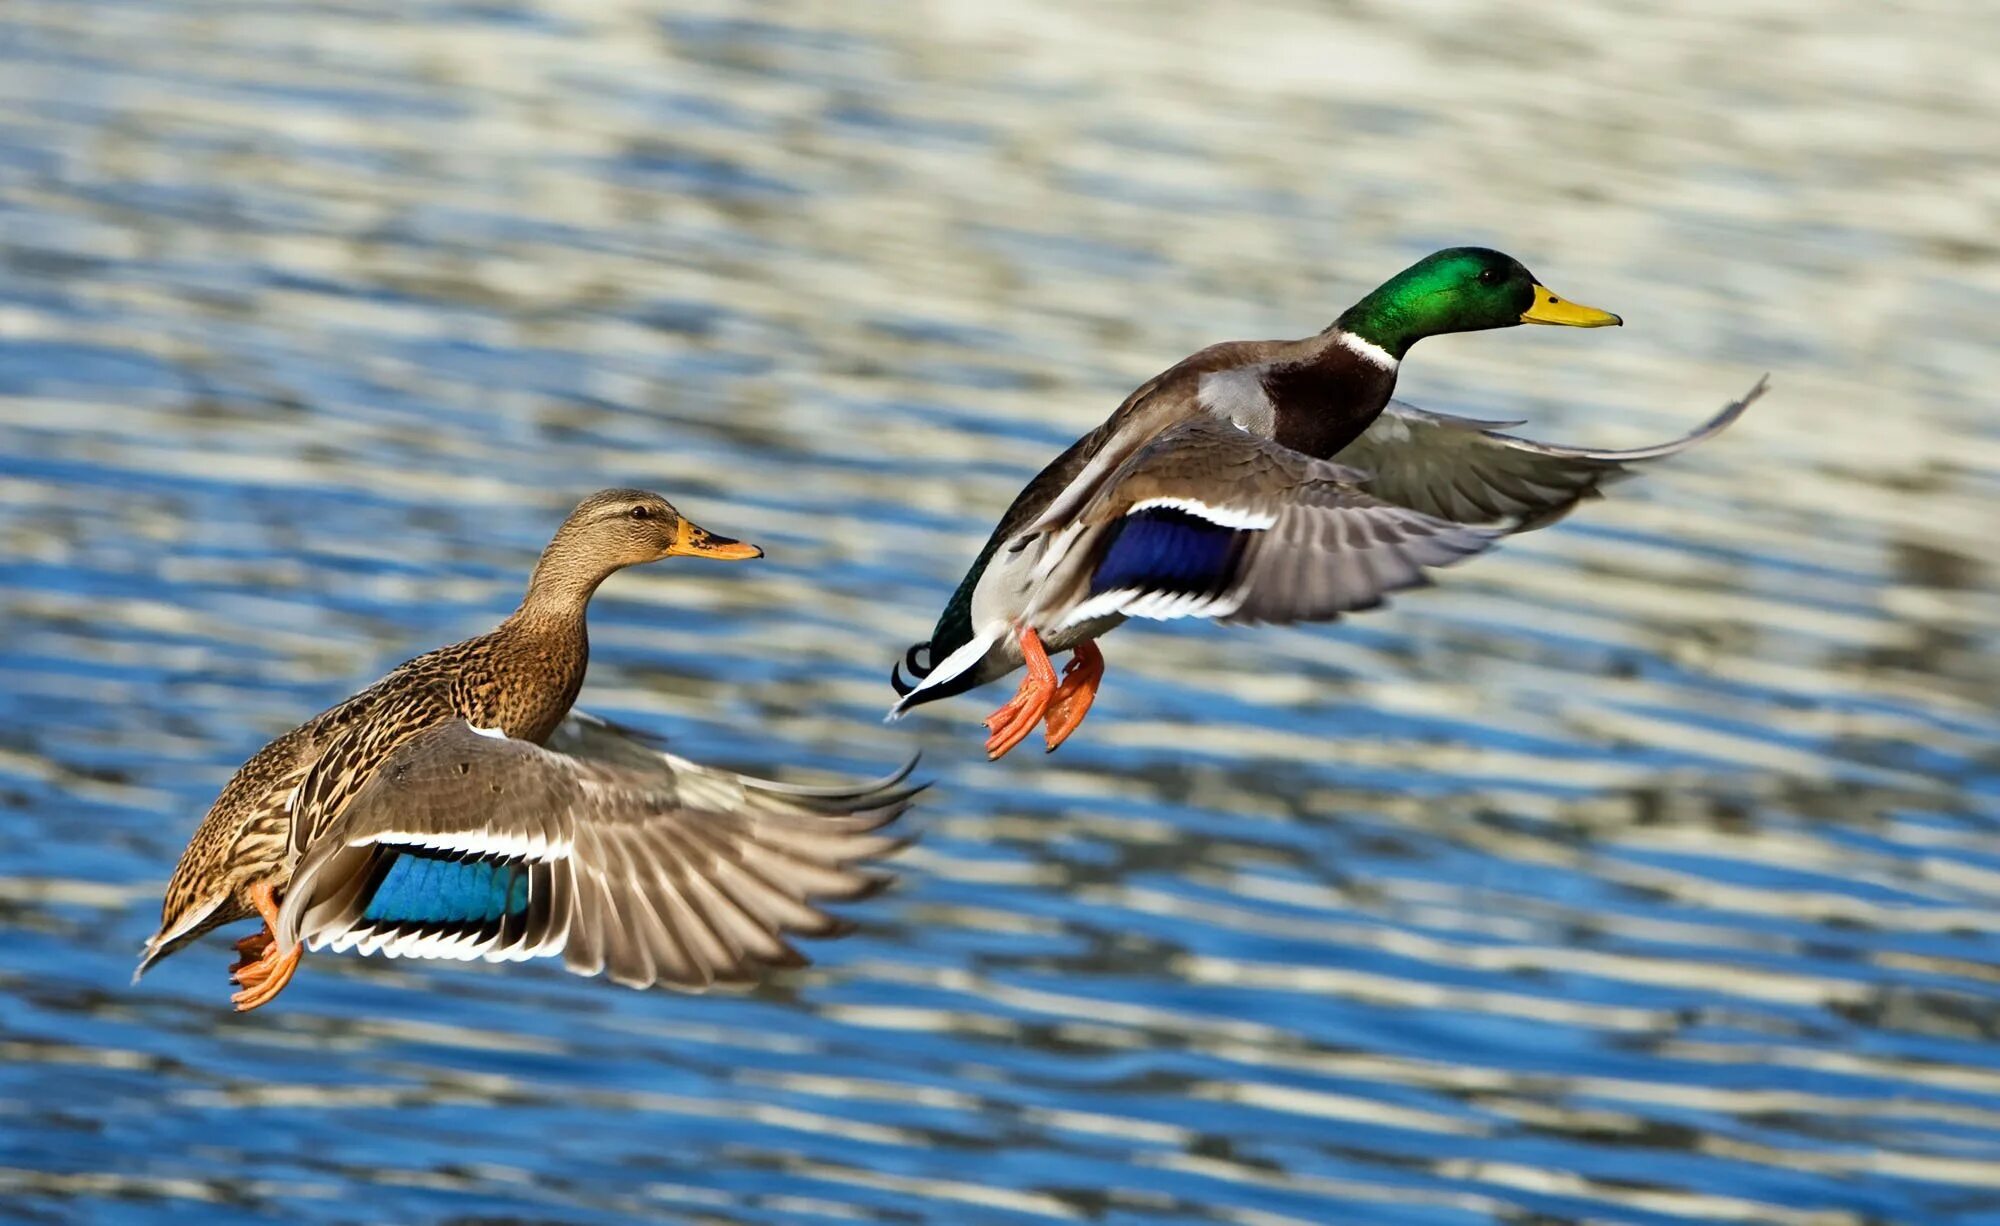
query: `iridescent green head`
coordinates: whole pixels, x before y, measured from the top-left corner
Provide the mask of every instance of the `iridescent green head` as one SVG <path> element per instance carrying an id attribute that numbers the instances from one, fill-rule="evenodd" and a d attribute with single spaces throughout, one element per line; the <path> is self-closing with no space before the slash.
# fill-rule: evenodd
<path id="1" fill-rule="evenodd" d="M 1532 323 L 1585 327 L 1616 326 L 1623 322 L 1614 314 L 1563 300 L 1539 283 L 1523 265 L 1503 253 L 1486 248 L 1464 247 L 1440 250 L 1396 275 L 1343 314 L 1335 326 L 1379 347 L 1399 360 L 1415 341 L 1438 334 L 1492 329 Z"/>

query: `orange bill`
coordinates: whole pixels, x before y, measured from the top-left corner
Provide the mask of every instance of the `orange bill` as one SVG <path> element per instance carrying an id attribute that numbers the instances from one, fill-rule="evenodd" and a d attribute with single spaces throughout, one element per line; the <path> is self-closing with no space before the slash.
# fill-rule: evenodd
<path id="1" fill-rule="evenodd" d="M 723 560 L 744 560 L 762 557 L 764 552 L 758 546 L 712 533 L 683 518 L 679 523 L 674 542 L 665 551 L 666 556 L 692 556 Z"/>

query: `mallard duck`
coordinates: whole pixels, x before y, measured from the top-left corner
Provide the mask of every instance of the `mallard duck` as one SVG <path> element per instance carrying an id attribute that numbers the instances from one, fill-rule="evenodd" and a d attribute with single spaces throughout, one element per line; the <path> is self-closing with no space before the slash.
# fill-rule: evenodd
<path id="1" fill-rule="evenodd" d="M 136 975 L 205 932 L 242 919 L 261 918 L 262 930 L 238 942 L 233 1002 L 239 1011 L 269 1003 L 294 975 L 303 946 L 422 958 L 513 960 L 561 954 L 568 970 L 638 987 L 662 984 L 691 989 L 750 977 L 760 967 L 803 963 L 783 934 L 830 935 L 837 924 L 816 902 L 857 898 L 887 880 L 863 865 L 897 844 L 878 831 L 904 809 L 916 789 L 902 785 L 911 767 L 876 782 L 826 788 L 797 787 L 736 775 L 666 754 L 619 728 L 571 711 L 587 670 L 586 606 L 599 585 L 619 569 L 677 555 L 735 561 L 763 556 L 758 547 L 706 532 L 653 492 L 611 488 L 587 498 L 570 514 L 540 558 L 520 605 L 495 631 L 415 657 L 363 691 L 272 741 L 235 773 L 194 834 L 167 886 L 159 930 L 148 941 Z"/>
<path id="2" fill-rule="evenodd" d="M 1205 618 L 1234 623 L 1322 621 L 1381 604 L 1387 594 L 1427 583 L 1426 571 L 1479 554 L 1504 535 L 1550 524 L 1636 463 L 1674 454 L 1724 429 L 1763 391 L 1763 383 L 1688 436 L 1656 447 L 1612 452 L 1544 444 L 1500 432 L 1519 423 L 1480 421 L 1426 411 L 1391 400 L 1400 364 L 1414 343 L 1434 335 L 1537 324 L 1590 328 L 1620 325 L 1619 316 L 1559 298 L 1516 260 L 1495 250 L 1463 247 L 1438 251 L 1394 276 L 1310 339 L 1220 343 L 1192 355 L 1139 387 L 1103 424 L 1068 448 L 1016 497 L 943 610 L 929 639 L 910 648 L 890 675 L 899 696 L 890 718 L 1026 668 L 1015 697 L 987 719 L 989 758 L 1000 758 L 1042 723 L 1050 752 L 1075 731 L 1095 698 L 1105 667 L 1095 640 L 1128 618 Z M 1072 655 L 1059 679 L 1049 657 L 1065 651 Z"/>

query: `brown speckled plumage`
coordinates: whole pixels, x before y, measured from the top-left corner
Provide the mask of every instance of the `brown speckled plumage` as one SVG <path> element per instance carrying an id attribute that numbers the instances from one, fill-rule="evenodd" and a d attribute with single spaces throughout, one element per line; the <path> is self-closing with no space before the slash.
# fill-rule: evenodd
<path id="1" fill-rule="evenodd" d="M 730 558 L 757 557 L 756 548 L 711 535 L 682 518 L 660 496 L 636 490 L 606 490 L 586 500 L 571 514 L 542 555 L 519 608 L 495 630 L 411 659 L 366 689 L 263 747 L 230 780 L 196 831 L 167 886 L 159 932 L 149 942 L 140 970 L 215 927 L 260 915 L 256 894 L 261 886 L 282 899 L 298 869 L 388 765 L 395 765 L 401 783 L 415 772 L 436 771 L 437 757 L 426 748 L 443 728 L 474 730 L 473 744 L 542 746 L 563 726 L 582 684 L 589 658 L 584 613 L 598 584 L 618 569 L 675 554 Z M 616 768 L 642 784 L 633 794 L 657 799 L 671 781 L 726 774 L 663 758 L 652 765 L 625 760 Z M 537 770 L 602 775 L 601 758 L 612 752 L 610 733 L 568 738 L 588 751 L 580 762 L 535 749 Z M 873 801 L 881 823 L 899 811 L 908 791 L 856 789 L 847 813 Z M 475 844 L 508 833 L 471 830 L 435 836 Z M 374 853 L 380 871 L 397 853 L 415 854 L 384 842 Z M 395 836 L 341 829 L 338 837 L 356 842 Z M 651 810 L 617 815 L 640 823 L 661 816 Z M 414 815 L 432 798 L 399 798 Z M 515 813 L 517 820 L 538 821 L 543 815 Z M 455 768 L 461 776 L 473 770 L 470 760 Z"/>

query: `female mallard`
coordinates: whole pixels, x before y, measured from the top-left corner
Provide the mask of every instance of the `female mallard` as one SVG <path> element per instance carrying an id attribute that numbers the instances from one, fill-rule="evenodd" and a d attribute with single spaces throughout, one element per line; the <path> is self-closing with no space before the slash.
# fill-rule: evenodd
<path id="1" fill-rule="evenodd" d="M 900 785 L 910 769 L 871 784 L 820 789 L 783 785 L 704 767 L 655 750 L 602 722 L 570 712 L 587 670 L 586 604 L 615 570 L 676 555 L 732 560 L 761 557 L 758 547 L 706 533 L 654 493 L 618 488 L 590 496 L 571 513 L 540 558 L 519 608 L 493 632 L 413 658 L 367 689 L 266 745 L 232 777 L 194 835 L 167 887 L 160 928 L 148 942 L 138 973 L 211 928 L 257 916 L 265 928 L 237 943 L 235 1007 L 247 1011 L 273 999 L 295 972 L 303 943 L 391 956 L 507 960 L 562 954 L 569 970 L 641 987 L 661 983 L 690 988 L 749 977 L 759 966 L 803 963 L 782 934 L 828 935 L 837 925 L 813 901 L 856 898 L 887 879 L 858 865 L 896 845 L 876 831 L 902 812 L 916 789 Z"/>
<path id="2" fill-rule="evenodd" d="M 1614 314 L 1561 300 L 1511 257 L 1485 248 L 1454 248 L 1435 253 L 1395 276 L 1308 340 L 1219 343 L 1195 354 L 1138 388 L 1105 423 L 1073 444 L 1018 495 L 946 606 L 929 640 L 911 647 L 891 678 L 901 697 L 891 716 L 1028 668 L 1016 696 L 987 719 L 989 758 L 1006 754 L 1044 720 L 1049 751 L 1075 731 L 1095 697 L 1104 667 L 1095 639 L 1128 618 L 1206 617 L 1228 622 L 1308 622 L 1376 606 L 1387 593 L 1423 584 L 1426 571 L 1485 551 L 1499 536 L 1550 524 L 1633 463 L 1673 454 L 1724 429 L 1762 390 L 1763 384 L 1682 440 L 1634 451 L 1603 451 L 1543 444 L 1497 432 L 1517 422 L 1485 422 L 1428 412 L 1390 400 L 1402 356 L 1423 337 L 1532 323 L 1594 328 L 1622 323 Z M 1059 681 L 1048 657 L 1065 650 L 1074 653 Z"/>

